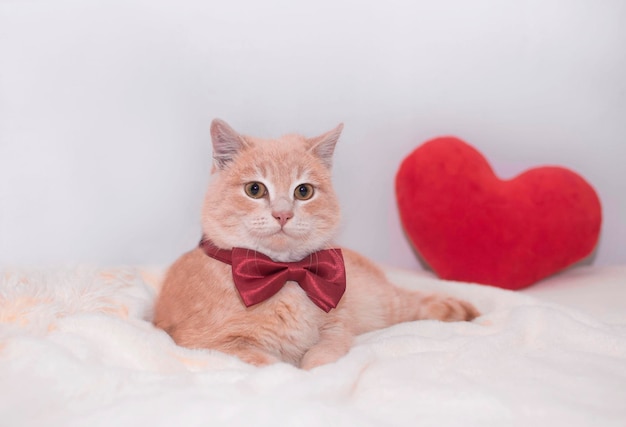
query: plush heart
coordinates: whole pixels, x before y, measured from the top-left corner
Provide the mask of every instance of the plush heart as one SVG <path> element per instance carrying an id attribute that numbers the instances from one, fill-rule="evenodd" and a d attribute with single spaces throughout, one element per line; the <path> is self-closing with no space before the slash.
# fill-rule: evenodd
<path id="1" fill-rule="evenodd" d="M 415 249 L 441 278 L 487 284 L 509 289 L 520 289 L 561 270 L 588 256 L 593 250 L 598 240 L 601 224 L 601 205 L 594 189 L 576 173 L 561 167 L 541 167 L 529 170 L 510 180 L 503 180 L 497 177 L 484 157 L 475 149 L 461 140 L 451 137 L 443 137 L 426 142 L 404 159 L 396 175 L 396 193 L 402 224 Z"/>

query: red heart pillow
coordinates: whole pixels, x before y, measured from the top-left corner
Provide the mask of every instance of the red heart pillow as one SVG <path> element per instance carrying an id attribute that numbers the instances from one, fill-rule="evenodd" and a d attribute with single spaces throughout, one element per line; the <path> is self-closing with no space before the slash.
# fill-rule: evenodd
<path id="1" fill-rule="evenodd" d="M 496 176 L 486 160 L 478 151 L 461 140 L 451 137 L 444 137 L 428 141 L 416 149 L 402 162 L 396 177 L 396 194 L 402 223 L 414 247 L 435 272 L 443 279 L 475 282 L 510 289 L 520 289 L 561 270 L 588 256 L 593 250 L 598 240 L 601 224 L 601 207 L 599 199 L 592 187 L 576 173 L 561 167 L 542 167 L 529 170 L 510 180 L 502 180 Z"/>

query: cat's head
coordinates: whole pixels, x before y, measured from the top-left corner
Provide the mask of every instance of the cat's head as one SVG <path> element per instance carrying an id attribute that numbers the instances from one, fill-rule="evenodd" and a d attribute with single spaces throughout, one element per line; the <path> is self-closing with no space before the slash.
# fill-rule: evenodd
<path id="1" fill-rule="evenodd" d="M 333 130 L 315 138 L 308 138 L 298 135 L 287 135 L 277 139 L 262 139 L 240 135 L 223 121 L 217 119 L 212 122 L 213 163 L 212 178 L 205 198 L 202 220 L 203 233 L 221 248 L 243 247 L 259 251 L 278 261 L 298 261 L 312 252 L 330 247 L 337 231 L 340 220 L 339 204 L 331 183 L 331 168 L 334 149 L 343 127 L 339 126 Z"/>

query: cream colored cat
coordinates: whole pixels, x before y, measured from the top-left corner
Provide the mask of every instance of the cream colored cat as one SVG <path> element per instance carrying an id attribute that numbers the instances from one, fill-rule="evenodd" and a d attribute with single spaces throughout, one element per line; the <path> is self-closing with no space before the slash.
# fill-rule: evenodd
<path id="1" fill-rule="evenodd" d="M 336 360 L 347 353 L 356 335 L 402 322 L 423 319 L 437 319 L 447 321 L 471 320 L 480 314 L 470 303 L 441 295 L 428 295 L 393 286 L 375 264 L 353 251 L 342 248 L 347 280 L 346 289 L 336 308 L 326 312 L 315 305 L 298 283 L 289 280 L 275 296 L 246 308 L 234 284 L 230 265 L 209 256 L 199 247 L 181 256 L 169 269 L 156 304 L 154 324 L 172 336 L 176 343 L 185 347 L 214 349 L 234 355 L 249 363 L 263 365 L 283 361 L 307 369 Z M 321 136 L 308 139 L 298 135 L 266 140 L 239 135 L 224 122 L 216 119 L 211 124 L 214 164 L 202 214 L 202 229 L 205 238 L 221 249 L 244 248 L 260 252 L 276 261 L 289 262 L 301 261 L 317 250 L 335 248 L 334 241 L 340 221 L 339 205 L 331 183 L 331 166 L 333 152 L 343 125 Z"/>

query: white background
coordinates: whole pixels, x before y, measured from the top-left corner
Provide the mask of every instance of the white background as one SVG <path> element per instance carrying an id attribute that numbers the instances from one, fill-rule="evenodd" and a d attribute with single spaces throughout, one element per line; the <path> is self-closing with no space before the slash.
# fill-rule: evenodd
<path id="1" fill-rule="evenodd" d="M 271 138 L 293 130 L 313 137 L 344 121 L 345 131 L 336 152 L 335 181 L 345 214 L 340 242 L 388 265 L 420 268 L 403 234 L 396 210 L 393 182 L 398 165 L 420 143 L 438 135 L 454 134 L 483 151 L 501 177 L 511 177 L 530 167 L 551 164 L 566 166 L 583 175 L 598 191 L 604 207 L 603 232 L 595 260 L 597 264 L 626 264 L 626 1 L 523 0 L 361 1 L 334 0 L 296 1 L 12 1 L 0 0 L 0 265 L 101 264 L 168 264 L 200 238 L 199 213 L 211 160 L 209 125 L 212 118 L 221 117 L 242 133 Z"/>

